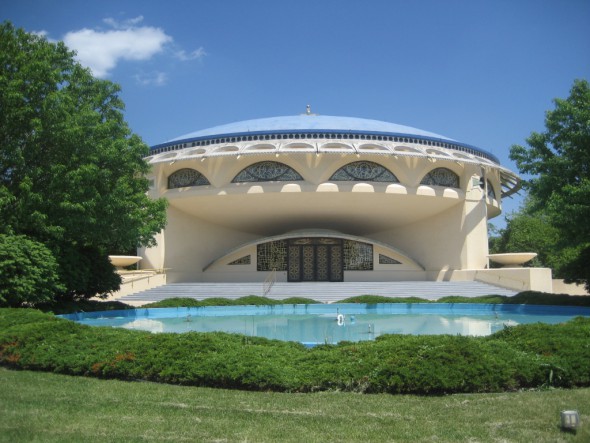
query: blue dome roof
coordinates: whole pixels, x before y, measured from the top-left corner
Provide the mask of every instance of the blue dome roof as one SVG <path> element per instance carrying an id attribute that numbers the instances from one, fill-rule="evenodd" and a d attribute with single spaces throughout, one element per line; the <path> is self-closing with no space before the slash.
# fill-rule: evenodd
<path id="1" fill-rule="evenodd" d="M 382 121 L 350 117 L 329 116 L 310 114 L 303 114 L 295 116 L 282 116 L 242 121 L 209 128 L 186 134 L 150 148 L 151 154 L 156 154 L 189 147 L 202 146 L 208 146 L 212 144 L 246 140 L 251 141 L 293 138 L 323 138 L 330 139 L 335 138 L 375 140 L 405 141 L 418 139 L 434 146 L 441 146 L 484 157 L 495 163 L 501 164 L 496 156 L 480 148 L 434 133 L 411 127 Z"/>
<path id="2" fill-rule="evenodd" d="M 171 140 L 167 143 L 184 140 L 197 139 L 203 137 L 256 133 L 269 133 L 287 131 L 299 132 L 306 131 L 328 132 L 333 131 L 353 133 L 376 133 L 400 136 L 414 136 L 449 141 L 455 141 L 437 134 L 406 126 L 375 120 L 347 117 L 302 114 L 295 116 L 285 116 L 257 119 L 237 122 L 214 127 L 186 134 Z"/>

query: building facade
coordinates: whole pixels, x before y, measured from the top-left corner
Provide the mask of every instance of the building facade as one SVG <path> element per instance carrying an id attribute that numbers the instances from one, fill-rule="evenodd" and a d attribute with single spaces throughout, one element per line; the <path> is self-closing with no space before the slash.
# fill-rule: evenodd
<path id="1" fill-rule="evenodd" d="M 488 269 L 488 220 L 501 214 L 501 200 L 518 190 L 520 180 L 516 174 L 501 165 L 495 156 L 479 148 L 422 130 L 374 120 L 313 115 L 308 111 L 305 115 L 244 121 L 195 132 L 153 147 L 147 160 L 151 166 L 150 193 L 154 198 L 165 197 L 169 202 L 167 227 L 157 238 L 158 246 L 140 251 L 143 268 L 167 268 L 168 282 L 263 282 L 272 273 L 277 282 L 334 281 L 471 280 L 475 272 Z"/>

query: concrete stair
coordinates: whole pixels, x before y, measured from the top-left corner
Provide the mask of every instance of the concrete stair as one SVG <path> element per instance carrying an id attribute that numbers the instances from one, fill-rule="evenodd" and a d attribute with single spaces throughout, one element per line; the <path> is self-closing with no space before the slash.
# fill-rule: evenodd
<path id="1" fill-rule="evenodd" d="M 512 296 L 517 293 L 511 290 L 479 282 L 439 282 L 406 281 L 402 282 L 321 282 L 275 283 L 266 297 L 280 300 L 291 297 L 306 297 L 325 303 L 332 303 L 349 297 L 366 294 L 393 297 L 417 297 L 433 300 L 446 296 L 455 295 L 469 297 L 494 294 L 499 295 Z M 119 301 L 136 306 L 174 297 L 202 299 L 217 297 L 233 299 L 249 295 L 263 296 L 263 283 L 173 283 L 118 298 Z"/>

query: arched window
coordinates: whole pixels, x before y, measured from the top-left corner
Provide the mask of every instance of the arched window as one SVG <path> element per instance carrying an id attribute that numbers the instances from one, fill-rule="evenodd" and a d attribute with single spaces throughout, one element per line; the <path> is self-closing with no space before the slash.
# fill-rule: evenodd
<path id="1" fill-rule="evenodd" d="M 422 180 L 420 184 L 424 185 L 439 186 L 450 187 L 455 188 L 459 188 L 460 186 L 459 176 L 452 171 L 446 168 L 438 168 L 429 172 Z"/>
<path id="2" fill-rule="evenodd" d="M 264 161 L 248 166 L 235 176 L 231 183 L 259 182 L 278 181 L 298 181 L 303 180 L 300 174 L 290 167 L 282 163 L 270 161 Z"/>
<path id="3" fill-rule="evenodd" d="M 381 182 L 400 183 L 396 176 L 384 167 L 376 163 L 367 161 L 358 161 L 345 165 L 334 173 L 330 178 L 330 180 L 337 181 L 362 181 Z"/>
<path id="4" fill-rule="evenodd" d="M 195 186 L 208 185 L 210 184 L 206 177 L 199 172 L 193 169 L 185 168 L 177 171 L 171 174 L 168 178 L 168 188 L 170 189 Z"/>

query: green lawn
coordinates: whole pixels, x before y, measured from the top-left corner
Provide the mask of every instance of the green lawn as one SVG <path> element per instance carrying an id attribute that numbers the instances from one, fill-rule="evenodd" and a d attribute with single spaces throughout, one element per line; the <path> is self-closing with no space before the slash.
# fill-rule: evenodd
<path id="1" fill-rule="evenodd" d="M 233 391 L 138 382 L 124 382 L 23 371 L 12 371 L 0 367 L 0 441 L 12 442 L 91 441 L 217 441 L 263 442 L 280 441 L 306 442 L 349 441 L 369 442 L 380 441 L 412 442 L 421 441 L 500 441 L 531 442 L 590 441 L 590 389 L 565 390 L 430 397 L 355 394 L 335 392 L 311 394 L 291 394 Z M 577 434 L 563 433 L 559 427 L 559 410 L 572 408 L 580 410 L 582 425 Z"/>

